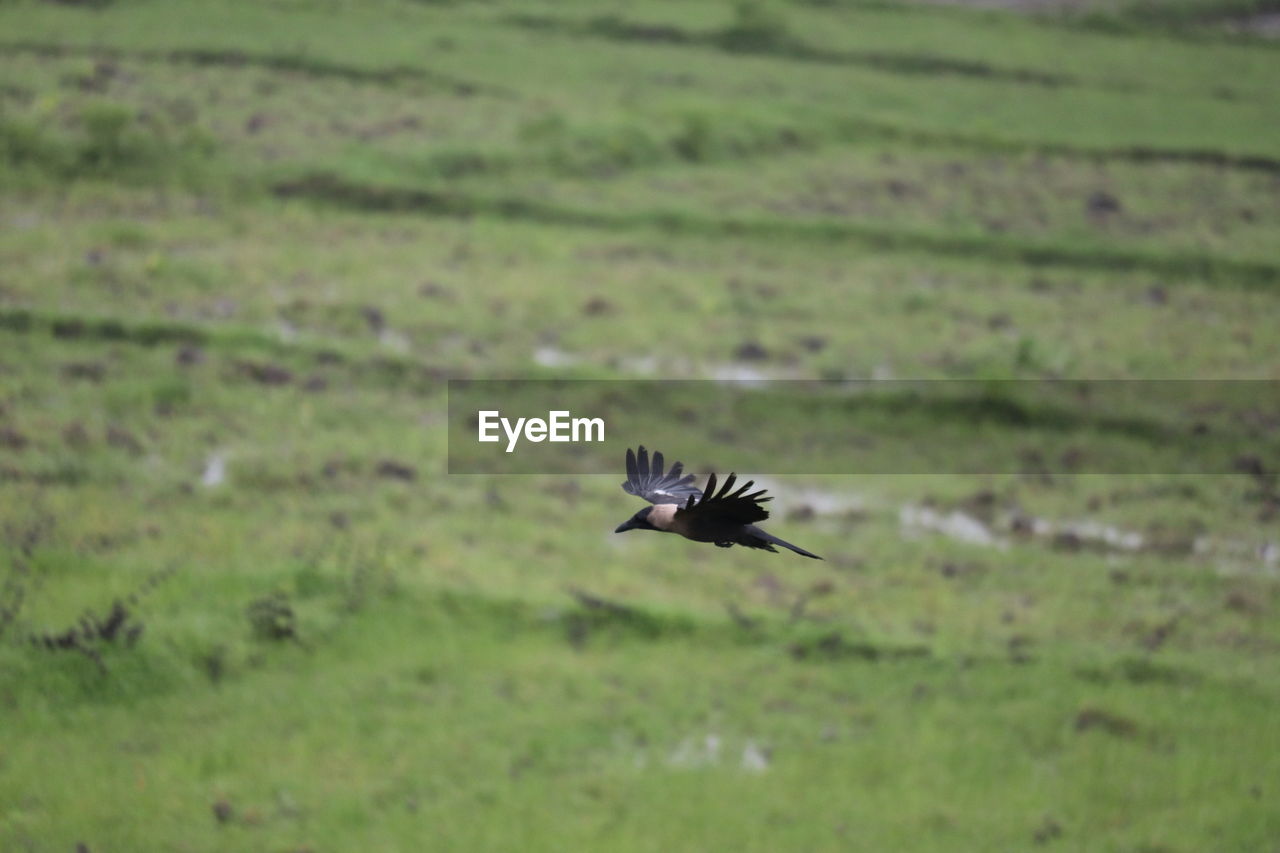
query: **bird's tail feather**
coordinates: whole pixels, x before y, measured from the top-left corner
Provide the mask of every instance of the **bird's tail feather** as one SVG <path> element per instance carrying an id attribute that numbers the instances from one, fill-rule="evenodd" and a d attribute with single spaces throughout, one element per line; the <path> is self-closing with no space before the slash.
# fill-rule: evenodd
<path id="1" fill-rule="evenodd" d="M 753 538 L 757 539 L 759 543 L 750 543 L 751 547 L 762 548 L 771 551 L 776 551 L 770 545 L 778 545 L 803 556 L 819 560 L 823 558 L 800 547 L 772 535 L 753 525 L 749 525 L 746 530 Z"/>

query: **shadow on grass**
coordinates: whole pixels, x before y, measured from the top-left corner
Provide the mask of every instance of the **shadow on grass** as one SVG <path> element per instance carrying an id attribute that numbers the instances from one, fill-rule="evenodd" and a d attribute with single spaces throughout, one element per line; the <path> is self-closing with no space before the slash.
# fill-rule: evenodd
<path id="1" fill-rule="evenodd" d="M 395 387 L 408 392 L 428 395 L 440 390 L 443 379 L 460 373 L 409 357 L 341 348 L 332 341 L 287 341 L 251 327 L 199 326 L 170 321 L 137 321 L 0 308 L 0 333 L 46 335 L 63 342 L 120 342 L 147 348 L 176 345 L 179 349 L 175 357 L 180 361 L 199 361 L 205 348 L 237 353 L 250 349 L 309 365 L 342 366 L 359 382 Z M 234 360 L 231 372 L 235 377 L 262 385 L 291 385 L 298 377 L 281 365 L 241 357 Z M 73 468 L 50 473 L 51 482 L 77 482 L 83 478 L 83 471 Z"/>
<path id="2" fill-rule="evenodd" d="M 1038 267 L 1057 267 L 1087 270 L 1148 273 L 1172 279 L 1191 279 L 1222 286 L 1250 289 L 1269 289 L 1280 282 L 1280 266 L 1191 252 L 1154 253 L 1099 247 L 1082 248 L 1044 241 L 959 235 L 893 228 L 835 219 L 747 218 L 715 217 L 661 210 L 611 211 L 567 207 L 529 199 L 473 196 L 456 191 L 439 191 L 360 184 L 331 173 L 315 173 L 276 183 L 272 188 L 276 197 L 320 202 L 355 210 L 462 218 L 483 217 L 612 231 L 647 228 L 698 236 L 809 240 L 858 243 L 877 250 L 893 252 L 916 252 Z"/>
<path id="3" fill-rule="evenodd" d="M 207 332 L 185 324 L 152 322 L 127 323 L 114 319 L 91 319 L 69 315 L 46 316 L 27 310 L 11 310 L 0 310 L 0 330 L 19 333 L 46 331 L 54 337 L 66 340 L 83 339 L 127 342 L 147 346 L 170 344 L 201 344 L 207 341 Z"/>
<path id="4" fill-rule="evenodd" d="M 809 63 L 861 67 L 896 74 L 934 76 L 947 75 L 1055 87 L 1077 84 L 1071 77 L 1032 69 L 998 67 L 987 63 L 926 54 L 861 52 L 832 50 L 813 46 L 787 33 L 784 27 L 772 22 L 745 16 L 718 30 L 697 32 L 666 24 L 646 24 L 628 21 L 613 15 L 600 16 L 581 22 L 540 15 L 518 14 L 505 19 L 512 25 L 533 31 L 550 32 L 580 37 L 597 37 L 619 42 L 674 45 L 717 50 L 740 55 L 761 56 Z"/>
<path id="5" fill-rule="evenodd" d="M 1077 677 L 1086 682 L 1105 685 L 1120 682 L 1125 682 L 1136 685 L 1155 685 L 1177 687 L 1197 685 L 1203 681 L 1203 675 L 1193 670 L 1160 662 L 1147 657 L 1125 657 L 1107 667 L 1095 667 L 1076 670 Z"/>
<path id="6" fill-rule="evenodd" d="M 332 61 L 300 53 L 260 54 L 230 49 L 213 49 L 136 50 L 128 51 L 109 47 L 69 45 L 29 41 L 0 42 L 0 54 L 27 54 L 46 57 L 82 56 L 100 59 L 130 59 L 207 67 L 258 68 L 270 71 L 303 74 L 319 78 L 339 79 L 351 82 L 387 86 L 394 86 L 409 82 L 430 84 L 463 97 L 485 94 L 506 95 L 505 91 L 423 68 L 401 65 L 382 68 L 366 68 Z"/>
<path id="7" fill-rule="evenodd" d="M 815 637 L 793 642 L 788 647 L 789 654 L 798 661 L 826 662 L 852 660 L 875 662 L 883 662 L 927 658 L 931 656 L 929 648 L 922 645 L 900 645 L 872 642 L 865 639 L 849 639 L 838 631 L 831 631 Z"/>

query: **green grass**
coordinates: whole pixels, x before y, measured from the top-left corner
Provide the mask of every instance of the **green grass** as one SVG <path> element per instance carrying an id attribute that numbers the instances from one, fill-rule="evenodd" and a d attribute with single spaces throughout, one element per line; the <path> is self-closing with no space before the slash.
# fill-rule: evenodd
<path id="1" fill-rule="evenodd" d="M 1274 43 L 1224 32 L 1222 18 L 1271 7 L 1217 0 L 1032 15 L 885 2 L 554 4 L 400 2 L 172 3 L 123 0 L 90 4 L 0 4 L 0 674 L 0 849 L 28 850 L 813 849 L 1258 850 L 1280 838 L 1272 788 L 1280 776 L 1275 453 L 1280 206 L 1280 74 Z M 480 459 L 449 443 L 448 378 L 724 378 L 973 380 L 973 394 L 905 414 L 886 392 L 866 400 L 775 386 L 745 395 L 746 424 L 724 426 L 716 394 L 674 413 L 607 399 L 627 425 L 560 475 L 447 474 L 448 463 Z M 617 448 L 644 442 L 705 470 L 759 475 L 777 497 L 768 529 L 827 558 L 822 562 L 610 531 L 638 507 L 621 489 Z M 1203 388 L 1067 418 L 1051 395 L 992 399 L 1004 379 L 1199 379 Z M 1212 380 L 1256 379 L 1257 398 L 1206 407 Z M 986 474 L 953 474 L 960 446 L 1001 461 Z M 1142 473 L 1098 473 L 1107 458 L 1138 464 Z"/>

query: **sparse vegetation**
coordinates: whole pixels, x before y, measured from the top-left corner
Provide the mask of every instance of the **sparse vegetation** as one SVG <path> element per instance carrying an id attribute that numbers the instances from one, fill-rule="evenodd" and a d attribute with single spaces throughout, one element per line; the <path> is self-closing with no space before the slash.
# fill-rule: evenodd
<path id="1" fill-rule="evenodd" d="M 1001 11 L 870 1 L 637 3 L 607 14 L 592 2 L 181 3 L 0 3 L 0 849 L 677 850 L 1266 849 L 1280 834 L 1272 787 L 1280 776 L 1277 426 L 1280 136 L 1277 46 L 1231 22 L 1273 6 L 1222 0 Z M 518 377 L 628 380 L 629 396 L 602 390 L 599 405 L 629 425 L 616 441 L 657 445 L 689 466 L 763 476 L 777 497 L 773 525 L 827 557 L 823 563 L 608 533 L 632 510 L 609 451 L 582 450 L 575 476 L 449 475 L 447 378 Z M 656 377 L 830 380 L 730 399 L 699 388 L 671 412 Z M 1099 395 L 1086 415 L 1056 394 L 1084 394 L 1082 383 L 1010 390 L 1010 381 L 1049 379 L 1183 379 L 1137 399 Z M 846 385 L 871 378 L 947 380 L 952 393 L 923 398 L 896 384 Z M 1248 378 L 1231 394 L 1197 384 Z"/>

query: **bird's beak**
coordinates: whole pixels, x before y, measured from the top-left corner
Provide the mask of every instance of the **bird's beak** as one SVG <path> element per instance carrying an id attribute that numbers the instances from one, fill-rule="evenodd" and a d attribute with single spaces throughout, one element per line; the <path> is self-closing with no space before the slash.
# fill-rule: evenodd
<path id="1" fill-rule="evenodd" d="M 617 533 L 625 532 L 629 530 L 634 529 L 635 525 L 631 519 L 629 519 L 617 527 L 614 532 Z"/>

